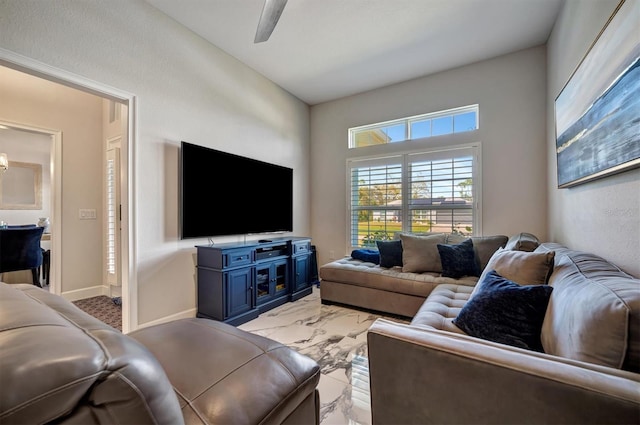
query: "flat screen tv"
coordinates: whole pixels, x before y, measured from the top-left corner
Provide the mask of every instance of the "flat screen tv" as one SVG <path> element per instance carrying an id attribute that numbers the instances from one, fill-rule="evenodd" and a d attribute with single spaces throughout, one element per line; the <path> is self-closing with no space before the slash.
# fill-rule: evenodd
<path id="1" fill-rule="evenodd" d="M 183 141 L 181 145 L 180 162 L 180 226 L 182 239 L 231 235 L 261 234 L 293 231 L 293 169 L 189 143 Z"/>

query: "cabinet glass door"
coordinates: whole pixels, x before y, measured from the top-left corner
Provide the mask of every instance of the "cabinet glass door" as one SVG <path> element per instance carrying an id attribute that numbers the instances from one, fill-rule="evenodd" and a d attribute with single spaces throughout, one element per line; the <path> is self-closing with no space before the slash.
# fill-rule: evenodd
<path id="1" fill-rule="evenodd" d="M 273 267 L 274 277 L 273 275 L 275 285 L 274 292 L 275 295 L 279 295 L 284 292 L 287 292 L 288 289 L 287 284 L 287 264 L 286 260 L 279 263 L 274 264 Z"/>
<path id="2" fill-rule="evenodd" d="M 269 298 L 270 294 L 270 266 L 256 268 L 256 287 L 257 291 L 256 295 L 258 304 L 262 300 Z"/>

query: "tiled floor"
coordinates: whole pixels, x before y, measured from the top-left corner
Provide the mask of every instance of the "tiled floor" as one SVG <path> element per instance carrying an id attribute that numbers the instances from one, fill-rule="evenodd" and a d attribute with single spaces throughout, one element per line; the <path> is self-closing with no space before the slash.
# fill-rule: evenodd
<path id="1" fill-rule="evenodd" d="M 314 287 L 313 294 L 294 302 L 286 304 L 263 314 L 260 317 L 237 327 L 283 343 L 316 360 L 321 367 L 321 377 L 318 388 L 321 402 L 320 425 L 346 425 L 371 424 L 366 336 L 367 329 L 380 315 L 350 309 L 338 306 L 328 306 L 320 304 L 320 290 Z"/>

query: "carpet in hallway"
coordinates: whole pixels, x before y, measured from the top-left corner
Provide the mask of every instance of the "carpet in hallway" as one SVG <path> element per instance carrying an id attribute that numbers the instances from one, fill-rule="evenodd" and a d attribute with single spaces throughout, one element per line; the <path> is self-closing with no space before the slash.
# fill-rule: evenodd
<path id="1" fill-rule="evenodd" d="M 121 305 L 117 305 L 113 298 L 103 295 L 75 301 L 73 303 L 82 310 L 96 318 L 122 332 L 122 314 Z"/>

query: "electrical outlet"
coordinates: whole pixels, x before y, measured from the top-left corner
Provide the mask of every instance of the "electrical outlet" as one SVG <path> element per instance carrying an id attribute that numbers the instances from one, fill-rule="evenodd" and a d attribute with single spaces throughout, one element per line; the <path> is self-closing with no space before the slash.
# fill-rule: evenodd
<path id="1" fill-rule="evenodd" d="M 96 210 L 94 209 L 79 209 L 79 219 L 84 220 L 95 220 L 97 217 Z"/>
<path id="2" fill-rule="evenodd" d="M 335 251 L 331 250 L 329 252 L 329 258 L 332 260 L 336 259 L 335 258 Z"/>

